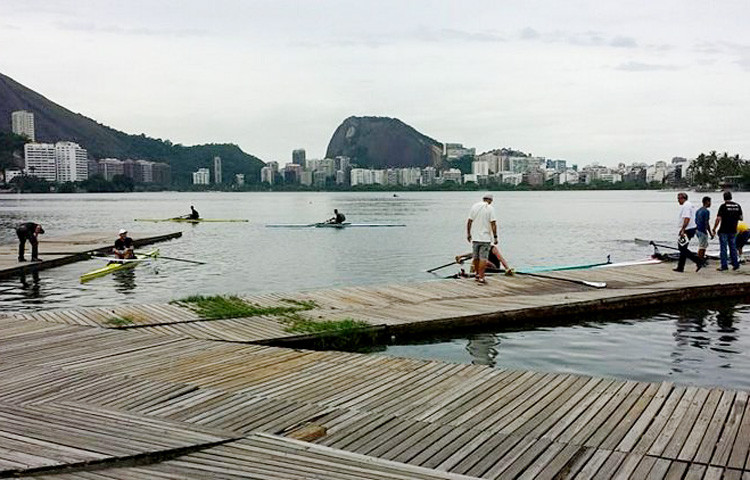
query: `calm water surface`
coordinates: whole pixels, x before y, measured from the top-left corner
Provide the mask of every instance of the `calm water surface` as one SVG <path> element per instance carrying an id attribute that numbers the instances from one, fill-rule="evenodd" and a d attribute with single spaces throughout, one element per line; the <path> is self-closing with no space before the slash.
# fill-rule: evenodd
<path id="1" fill-rule="evenodd" d="M 166 301 L 194 294 L 278 292 L 355 285 L 427 281 L 435 278 L 424 270 L 450 261 L 454 255 L 469 250 L 463 234 L 468 208 L 482 196 L 480 192 L 376 193 L 167 193 L 56 195 L 0 195 L 0 243 L 15 243 L 14 225 L 24 220 L 43 222 L 48 235 L 109 231 L 113 241 L 119 228 L 126 228 L 135 237 L 182 230 L 183 238 L 158 245 L 163 255 L 207 261 L 201 266 L 163 260 L 80 285 L 79 275 L 102 265 L 98 260 L 81 262 L 19 278 L 0 281 L 0 310 L 15 311 Z M 645 380 L 671 379 L 688 383 L 749 387 L 748 307 L 742 304 L 696 313 L 669 311 L 653 313 L 647 318 L 603 319 L 593 322 L 496 333 L 417 346 L 389 347 L 388 353 L 456 361 L 490 363 L 506 367 L 620 376 Z M 674 237 L 677 213 L 676 192 L 495 192 L 502 251 L 515 267 L 601 262 L 610 254 L 615 262 L 647 257 L 651 250 L 633 242 L 634 237 L 670 241 Z M 351 229 L 269 229 L 267 223 L 310 223 L 330 217 L 336 207 L 353 222 L 404 223 L 407 228 Z M 134 222 L 133 218 L 163 218 L 187 213 L 193 203 L 204 218 L 247 218 L 250 223 L 219 223 L 192 225 Z M 737 194 L 737 201 L 750 206 L 750 194 Z M 731 316 L 730 333 L 724 331 L 722 316 Z M 41 255 L 53 246 L 42 241 Z M 721 203 L 716 193 L 713 204 Z"/>

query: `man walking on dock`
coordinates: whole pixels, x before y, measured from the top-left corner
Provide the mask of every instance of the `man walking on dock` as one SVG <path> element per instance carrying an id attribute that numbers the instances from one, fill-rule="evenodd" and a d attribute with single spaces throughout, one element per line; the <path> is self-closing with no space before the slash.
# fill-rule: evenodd
<path id="1" fill-rule="evenodd" d="M 720 243 L 720 261 L 721 265 L 718 270 L 725 271 L 728 269 L 728 261 L 727 248 L 729 251 L 729 256 L 734 270 L 739 269 L 739 261 L 735 238 L 737 231 L 737 225 L 739 221 L 743 220 L 743 213 L 740 205 L 732 201 L 732 193 L 726 190 L 723 195 L 724 202 L 719 208 L 717 213 L 713 231 L 714 236 L 718 232 Z"/>
<path id="2" fill-rule="evenodd" d="M 688 201 L 688 195 L 684 192 L 680 192 L 677 196 L 678 203 L 680 204 L 679 221 L 678 247 L 680 252 L 677 267 L 673 269 L 676 272 L 683 272 L 686 261 L 688 258 L 696 263 L 698 271 L 703 265 L 703 259 L 699 258 L 695 253 L 689 250 L 689 243 L 696 232 L 696 226 L 695 217 L 696 211 L 692 203 Z"/>
<path id="3" fill-rule="evenodd" d="M 472 245 L 473 265 L 475 273 L 475 280 L 480 284 L 486 283 L 485 276 L 485 272 L 489 253 L 492 243 L 497 244 L 498 240 L 495 211 L 492 206 L 493 198 L 492 194 L 488 193 L 484 195 L 483 200 L 473 205 L 470 211 L 466 226 L 467 234 L 467 239 Z"/>

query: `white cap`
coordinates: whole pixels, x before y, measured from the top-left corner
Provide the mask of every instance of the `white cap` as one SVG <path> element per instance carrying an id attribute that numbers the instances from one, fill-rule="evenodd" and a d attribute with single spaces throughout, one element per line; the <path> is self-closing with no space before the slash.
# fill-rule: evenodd
<path id="1" fill-rule="evenodd" d="M 127 234 L 127 230 L 123 229 L 120 229 L 119 233 L 117 234 Z"/>
<path id="2" fill-rule="evenodd" d="M 483 197 L 483 199 L 486 199 L 493 200 L 493 195 L 490 193 L 486 193 Z"/>

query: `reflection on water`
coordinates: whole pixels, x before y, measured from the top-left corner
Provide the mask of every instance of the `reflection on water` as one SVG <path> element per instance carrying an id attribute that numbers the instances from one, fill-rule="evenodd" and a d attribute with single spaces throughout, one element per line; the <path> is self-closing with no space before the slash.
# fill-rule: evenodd
<path id="1" fill-rule="evenodd" d="M 428 343 L 389 345 L 383 354 L 495 366 L 493 367 L 605 376 L 646 381 L 672 381 L 685 384 L 745 389 L 750 388 L 750 317 L 750 304 L 727 301 L 683 306 L 668 310 L 644 312 L 639 316 L 602 317 L 581 322 L 535 325 L 436 339 Z"/>

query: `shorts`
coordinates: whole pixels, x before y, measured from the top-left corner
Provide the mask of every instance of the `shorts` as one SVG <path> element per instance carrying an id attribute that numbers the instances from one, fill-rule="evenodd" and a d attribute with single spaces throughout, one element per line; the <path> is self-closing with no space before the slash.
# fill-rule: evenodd
<path id="1" fill-rule="evenodd" d="M 706 249 L 708 246 L 709 242 L 709 238 L 707 233 L 696 231 L 696 237 L 698 241 L 698 248 L 701 249 Z"/>
<path id="2" fill-rule="evenodd" d="M 748 242 L 748 240 L 750 237 L 750 230 L 742 232 L 736 234 L 736 246 L 738 249 L 742 249 Z"/>
<path id="3" fill-rule="evenodd" d="M 491 242 L 472 242 L 472 252 L 474 260 L 478 259 L 483 261 L 487 261 L 491 247 Z"/>

